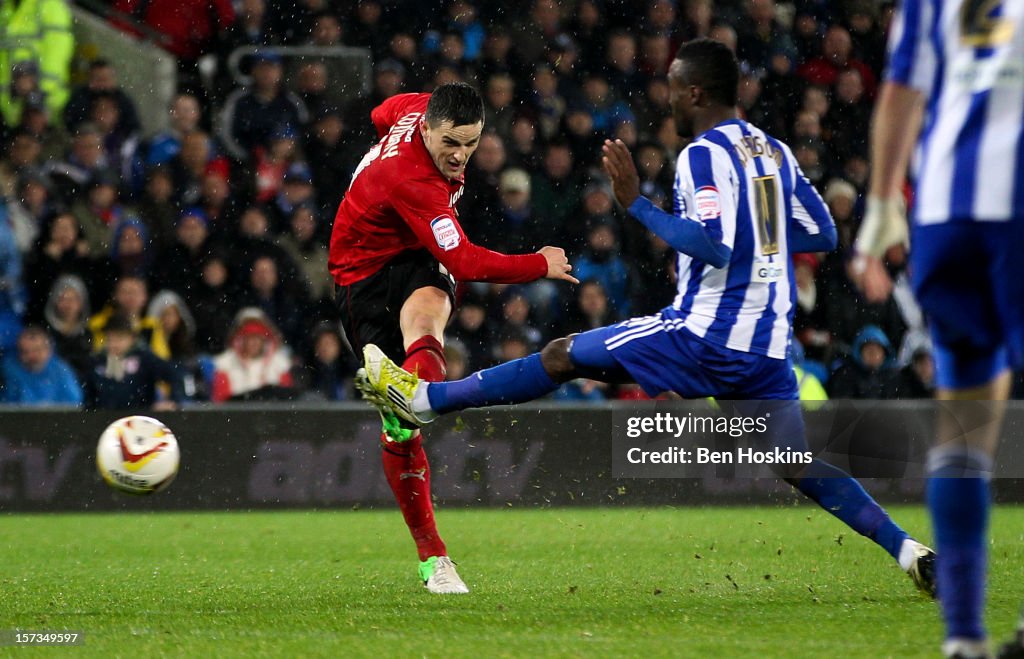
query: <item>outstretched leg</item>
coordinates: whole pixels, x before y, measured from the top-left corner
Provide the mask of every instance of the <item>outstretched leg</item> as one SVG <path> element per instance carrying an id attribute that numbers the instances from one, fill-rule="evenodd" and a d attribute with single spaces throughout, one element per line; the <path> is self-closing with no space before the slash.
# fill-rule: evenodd
<path id="1" fill-rule="evenodd" d="M 789 484 L 858 533 L 872 540 L 890 554 L 911 577 L 920 590 L 934 597 L 934 553 L 916 541 L 890 518 L 888 514 L 853 477 L 833 465 L 816 458 L 808 465 L 785 465 L 781 474 Z M 760 411 L 744 410 L 743 415 L 763 416 L 766 408 L 771 418 L 764 440 L 769 446 L 799 452 L 808 450 L 802 411 L 798 400 L 773 400 L 736 402 L 737 412 L 748 406 L 756 406 Z"/>

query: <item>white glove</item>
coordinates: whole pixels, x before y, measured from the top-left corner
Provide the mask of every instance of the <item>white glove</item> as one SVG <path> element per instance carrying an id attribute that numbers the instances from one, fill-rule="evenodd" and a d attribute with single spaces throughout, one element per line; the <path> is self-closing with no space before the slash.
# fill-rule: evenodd
<path id="1" fill-rule="evenodd" d="M 881 198 L 870 194 L 867 200 L 865 215 L 854 244 L 855 251 L 859 254 L 881 259 L 890 247 L 899 244 L 909 246 L 909 233 L 904 200 L 900 197 L 892 198 Z"/>

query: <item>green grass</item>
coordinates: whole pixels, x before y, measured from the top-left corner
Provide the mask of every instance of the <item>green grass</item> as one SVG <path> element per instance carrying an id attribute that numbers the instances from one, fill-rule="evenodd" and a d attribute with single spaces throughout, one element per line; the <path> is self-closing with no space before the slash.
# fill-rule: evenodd
<path id="1" fill-rule="evenodd" d="M 0 629 L 71 629 L 86 632 L 85 647 L 31 650 L 31 654 L 88 654 L 96 656 L 477 657 L 508 656 L 894 657 L 935 656 L 941 632 L 935 604 L 921 597 L 885 553 L 815 508 L 461 510 L 441 512 L 442 530 L 473 594 L 460 597 L 430 596 L 415 579 L 415 555 L 397 511 L 28 515 L 0 515 Z M 1024 509 L 999 508 L 994 515 L 989 623 L 997 639 L 1012 630 L 1021 593 L 1017 577 L 1023 556 Z M 897 508 L 894 517 L 923 536 L 928 524 L 921 508 Z"/>

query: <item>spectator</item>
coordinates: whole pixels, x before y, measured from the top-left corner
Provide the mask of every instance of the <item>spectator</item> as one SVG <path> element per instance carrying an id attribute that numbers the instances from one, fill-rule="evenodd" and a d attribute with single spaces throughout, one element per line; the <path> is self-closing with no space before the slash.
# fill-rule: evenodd
<path id="1" fill-rule="evenodd" d="M 664 306 L 664 301 L 672 298 L 676 291 L 676 252 L 662 239 L 652 232 L 646 230 L 635 242 L 637 252 L 634 260 L 638 282 L 635 288 L 632 308 L 635 315 L 653 314 Z"/>
<path id="2" fill-rule="evenodd" d="M 198 285 L 203 262 L 212 245 L 209 239 L 208 219 L 200 209 L 191 208 L 185 210 L 178 219 L 176 230 L 176 242 L 161 253 L 158 266 L 159 280 L 166 287 L 188 298 Z"/>
<path id="3" fill-rule="evenodd" d="M 198 359 L 195 342 L 196 324 L 193 316 L 187 304 L 176 292 L 164 290 L 157 293 L 148 305 L 146 315 L 157 320 L 166 339 L 170 350 L 169 362 L 178 372 L 182 382 L 184 398 L 191 400 L 209 400 L 209 393 L 206 387 L 202 367 Z"/>
<path id="4" fill-rule="evenodd" d="M 127 190 L 131 190 L 136 178 L 136 167 L 142 167 L 135 159 L 139 144 L 137 131 L 128 131 L 119 127 L 119 115 L 120 111 L 117 98 L 112 92 L 103 92 L 95 95 L 89 113 L 89 120 L 100 131 L 107 163 L 112 170 L 118 173 L 124 183 L 123 187 Z"/>
<path id="5" fill-rule="evenodd" d="M 110 250 L 110 258 L 109 267 L 111 279 L 117 279 L 124 276 L 135 276 L 149 281 L 152 273 L 154 257 L 154 250 L 146 227 L 141 221 L 133 217 L 129 217 L 117 225 L 115 230 Z"/>
<path id="6" fill-rule="evenodd" d="M 305 346 L 305 339 L 303 322 L 304 314 L 304 300 L 297 300 L 282 283 L 277 262 L 272 257 L 265 255 L 253 259 L 247 288 L 242 293 L 242 303 L 246 306 L 258 308 L 279 328 L 287 344 L 297 347 Z"/>
<path id="7" fill-rule="evenodd" d="M 365 148 L 369 148 L 370 144 L 380 139 L 371 117 L 372 110 L 388 98 L 402 91 L 407 74 L 407 67 L 395 58 L 388 58 L 377 63 L 374 68 L 373 87 L 370 96 L 354 98 L 344 109 L 344 123 L 351 130 L 353 144 L 366 144 Z"/>
<path id="8" fill-rule="evenodd" d="M 15 62 L 11 68 L 9 91 L 3 95 L 3 112 L 0 117 L 8 119 L 12 125 L 24 125 L 26 117 L 26 112 L 29 107 L 43 108 L 45 113 L 45 94 L 41 88 L 39 71 L 36 62 L 29 60 Z"/>
<path id="9" fill-rule="evenodd" d="M 751 0 L 747 4 L 747 15 L 739 28 L 738 50 L 737 54 L 740 59 L 749 63 L 752 67 L 764 70 L 769 68 L 772 54 L 782 52 L 792 58 L 796 58 L 796 48 L 789 33 L 780 25 L 776 18 L 775 0 Z"/>
<path id="10" fill-rule="evenodd" d="M 72 17 L 68 4 L 62 0 L 22 0 L 16 3 L 4 2 L 4 19 L 0 23 L 0 104 L 0 115 L 9 126 L 17 125 L 20 118 L 18 104 L 12 100 L 11 91 L 15 64 L 30 62 L 40 77 L 40 91 L 44 94 L 46 105 L 52 115 L 58 115 L 68 101 L 70 65 L 74 51 L 74 37 L 72 31 Z"/>
<path id="11" fill-rule="evenodd" d="M 492 365 L 493 359 L 491 350 L 495 335 L 493 325 L 489 322 L 486 304 L 483 298 L 471 289 L 463 295 L 459 306 L 455 313 L 455 320 L 448 329 L 448 335 L 462 343 L 468 351 L 468 370 L 472 372 Z"/>
<path id="12" fill-rule="evenodd" d="M 579 286 L 562 328 L 557 334 L 561 336 L 582 332 L 611 325 L 617 321 L 618 317 L 611 308 L 607 293 L 601 283 L 596 280 L 583 280 Z"/>
<path id="13" fill-rule="evenodd" d="M 309 290 L 311 300 L 315 303 L 329 303 L 334 293 L 334 281 L 328 269 L 328 251 L 317 237 L 317 221 L 314 210 L 308 205 L 304 204 L 295 207 L 291 215 L 288 232 L 278 238 L 278 243 L 298 267 L 305 286 Z"/>
<path id="14" fill-rule="evenodd" d="M 157 32 L 166 35 L 167 39 L 158 44 L 176 56 L 185 72 L 193 70 L 199 57 L 212 51 L 218 34 L 227 30 L 234 20 L 234 10 L 229 0 L 116 0 L 113 5 L 116 10 L 132 16 Z M 115 25 L 128 32 L 138 34 L 131 25 L 115 21 Z"/>
<path id="15" fill-rule="evenodd" d="M 539 170 L 542 158 L 541 146 L 538 139 L 536 125 L 531 117 L 524 113 L 518 115 L 513 119 L 507 143 L 509 165 L 523 169 L 532 174 Z"/>
<path id="16" fill-rule="evenodd" d="M 296 90 L 299 97 L 303 102 L 312 117 L 318 116 L 326 109 L 336 109 L 336 103 L 330 96 L 330 84 L 327 66 L 321 61 L 306 61 L 300 68 L 298 72 Z"/>
<path id="17" fill-rule="evenodd" d="M 577 210 L 580 202 L 579 190 L 581 178 L 576 174 L 572 151 L 565 141 L 553 141 L 546 148 L 541 172 L 532 177 L 530 188 L 533 207 L 535 211 L 551 229 L 545 234 L 553 240 L 561 232 L 571 213 Z"/>
<path id="18" fill-rule="evenodd" d="M 9 194 L 13 192 L 20 178 L 31 172 L 39 171 L 42 164 L 42 145 L 38 136 L 23 128 L 12 130 L 5 144 L 6 157 L 0 161 L 0 193 Z"/>
<path id="19" fill-rule="evenodd" d="M 141 128 L 135 104 L 118 84 L 117 72 L 112 62 L 103 58 L 90 61 L 86 85 L 75 88 L 63 111 L 64 124 L 68 131 L 74 131 L 84 122 L 88 121 L 96 98 L 101 95 L 107 95 L 113 99 L 118 109 L 117 132 L 124 134 L 132 134 Z"/>
<path id="20" fill-rule="evenodd" d="M 561 9 L 555 0 L 534 0 L 528 18 L 512 28 L 512 33 L 516 35 L 514 46 L 515 51 L 524 61 L 535 62 L 540 58 L 546 45 L 551 42 L 563 32 Z"/>
<path id="21" fill-rule="evenodd" d="M 909 363 L 893 373 L 891 378 L 884 384 L 882 397 L 889 399 L 929 399 L 933 397 L 935 388 L 934 371 L 934 361 L 929 347 L 922 346 L 914 350 Z"/>
<path id="22" fill-rule="evenodd" d="M 272 46 L 275 41 L 275 36 L 271 30 L 271 24 L 266 0 L 242 0 L 239 4 L 239 9 L 232 23 L 220 37 L 218 47 L 218 89 L 222 91 L 230 89 L 232 81 L 228 68 L 228 61 L 232 52 L 238 48 L 257 46 Z M 244 59 L 241 63 L 243 70 L 247 63 Z"/>
<path id="23" fill-rule="evenodd" d="M 598 74 L 591 73 L 585 77 L 583 89 L 583 102 L 581 107 L 590 115 L 592 130 L 600 135 L 610 136 L 618 125 L 624 121 L 630 121 L 635 123 L 635 117 L 629 107 L 624 103 L 616 99 L 607 80 Z"/>
<path id="24" fill-rule="evenodd" d="M 342 348 L 342 339 L 336 327 L 329 323 L 321 323 L 312 332 L 312 350 L 307 360 L 303 375 L 305 392 L 303 398 L 311 400 L 336 401 L 344 400 L 351 397 L 351 384 L 356 366 L 350 355 L 346 355 Z"/>
<path id="25" fill-rule="evenodd" d="M 48 179 L 40 173 L 28 171 L 19 178 L 15 194 L 4 203 L 0 199 L 0 204 L 5 206 L 19 251 L 25 254 L 31 251 L 47 218 L 53 215 L 53 209 L 49 196 L 50 187 Z"/>
<path id="26" fill-rule="evenodd" d="M 316 115 L 307 134 L 304 149 L 311 171 L 315 190 L 320 203 L 317 215 L 324 218 L 333 218 L 339 204 L 350 183 L 352 175 L 362 156 L 339 112 L 333 108 L 322 108 L 320 113 Z"/>
<path id="27" fill-rule="evenodd" d="M 484 95 L 484 124 L 490 130 L 496 131 L 504 140 L 509 140 L 511 125 L 516 113 L 515 100 L 515 82 L 511 75 L 503 73 L 496 73 L 487 80 Z"/>
<path id="28" fill-rule="evenodd" d="M 496 212 L 501 203 L 498 192 L 500 177 L 506 166 L 507 156 L 503 139 L 496 132 L 486 131 L 481 135 L 477 151 L 466 167 L 464 193 L 460 206 L 460 211 L 473 222 L 485 223 L 490 215 Z M 486 229 L 481 228 L 479 236 L 474 231 L 474 238 L 487 246 L 491 245 L 491 237 Z"/>
<path id="29" fill-rule="evenodd" d="M 26 291 L 23 281 L 23 258 L 17 244 L 14 231 L 6 205 L 0 202 L 0 354 L 13 347 L 22 327 L 22 322 L 26 309 Z"/>
<path id="30" fill-rule="evenodd" d="M 276 40 L 288 45 L 299 45 L 307 39 L 313 30 L 314 17 L 326 6 L 325 0 L 298 0 L 288 3 L 271 2 L 267 8 L 270 32 Z"/>
<path id="31" fill-rule="evenodd" d="M 537 119 L 537 125 L 542 139 L 547 141 L 556 137 L 568 104 L 558 89 L 558 80 L 551 68 L 546 65 L 538 65 L 531 80 L 531 88 L 528 99 L 529 104 Z"/>
<path id="32" fill-rule="evenodd" d="M 3 359 L 3 375 L 0 398 L 3 402 L 25 405 L 81 405 L 83 398 L 82 390 L 71 368 L 59 357 L 54 355 L 49 336 L 41 327 L 30 326 L 23 329 L 17 339 L 17 354 L 7 354 Z"/>
<path id="33" fill-rule="evenodd" d="M 350 31 L 350 45 L 369 48 L 373 54 L 375 59 L 381 58 L 387 51 L 388 42 L 385 23 L 382 19 L 383 15 L 383 5 L 377 0 L 361 0 L 357 4 Z"/>
<path id="34" fill-rule="evenodd" d="M 461 379 L 467 376 L 470 372 L 467 370 L 469 357 L 467 348 L 458 339 L 447 339 L 444 343 L 444 354 L 447 367 L 445 375 L 445 381 L 453 381 Z"/>
<path id="35" fill-rule="evenodd" d="M 91 256 L 98 257 L 107 254 L 110 250 L 114 231 L 125 218 L 126 210 L 119 201 L 119 185 L 121 180 L 116 172 L 109 170 L 101 170 L 96 172 L 89 182 L 86 194 L 73 205 L 72 212 L 78 221 L 82 235 L 86 242 Z"/>
<path id="36" fill-rule="evenodd" d="M 635 37 L 629 31 L 621 30 L 615 30 L 609 34 L 607 41 L 605 68 L 607 72 L 607 77 L 611 90 L 618 98 L 630 103 L 634 102 L 634 96 L 638 96 L 635 101 L 639 102 L 638 95 L 642 93 L 645 81 L 637 66 L 637 45 Z"/>
<path id="37" fill-rule="evenodd" d="M 505 334 L 513 332 L 524 339 L 531 347 L 530 352 L 536 349 L 544 338 L 541 332 L 534 323 L 530 300 L 523 286 L 508 286 L 501 294 L 501 332 Z"/>
<path id="38" fill-rule="evenodd" d="M 329 11 L 320 11 L 313 15 L 313 23 L 309 38 L 308 45 L 319 47 L 335 47 L 343 45 L 343 30 L 341 22 L 337 15 Z"/>
<path id="39" fill-rule="evenodd" d="M 201 180 L 201 192 L 198 204 L 204 213 L 217 240 L 223 240 L 229 237 L 237 225 L 237 213 L 238 203 L 232 192 L 227 167 L 216 161 L 208 166 Z"/>
<path id="40" fill-rule="evenodd" d="M 211 399 L 215 402 L 224 402 L 230 400 L 261 400 L 287 398 L 292 396 L 293 381 L 289 348 L 282 343 L 280 334 L 267 316 L 259 309 L 245 308 L 238 313 L 228 336 L 228 348 L 214 359 L 215 367 Z"/>
<path id="41" fill-rule="evenodd" d="M 89 293 L 84 281 L 76 275 L 63 275 L 56 280 L 50 291 L 44 312 L 46 327 L 52 338 L 56 353 L 74 369 L 80 381 L 84 381 L 90 367 L 92 348 L 92 335 L 87 326 L 90 313 L 90 302 Z"/>
<path id="42" fill-rule="evenodd" d="M 798 75 L 811 84 L 827 87 L 834 85 L 840 73 L 847 69 L 855 69 L 860 73 L 867 98 L 874 99 L 877 78 L 870 68 L 863 62 L 854 58 L 852 54 L 852 43 L 849 32 L 840 25 L 833 25 L 828 28 L 821 44 L 821 54 L 800 66 L 797 70 Z"/>
<path id="43" fill-rule="evenodd" d="M 842 162 L 853 155 L 862 155 L 867 153 L 867 142 L 872 108 L 865 98 L 865 91 L 860 72 L 852 68 L 839 73 L 835 86 L 835 90 L 829 112 L 825 119 L 826 126 L 830 133 L 830 144 L 835 162 Z"/>
<path id="44" fill-rule="evenodd" d="M 314 211 L 318 208 L 314 189 L 312 172 L 305 162 L 294 162 L 288 168 L 284 174 L 281 188 L 272 200 L 269 206 L 269 210 L 272 216 L 271 221 L 272 233 L 281 234 L 288 231 L 291 217 L 295 209 L 301 206 L 305 206 Z M 321 227 L 318 218 L 315 218 L 318 237 L 325 240 L 329 239 L 329 227 Z"/>
<path id="45" fill-rule="evenodd" d="M 618 223 L 613 213 L 614 209 L 612 193 L 608 185 L 600 181 L 592 181 L 584 187 L 581 194 L 582 202 L 579 211 L 570 217 L 567 225 L 569 240 L 565 247 L 568 251 L 581 252 L 587 245 L 586 237 L 592 227 L 598 224 L 607 224 L 617 229 Z"/>
<path id="46" fill-rule="evenodd" d="M 593 224 L 588 230 L 585 248 L 574 264 L 574 275 L 581 281 L 592 279 L 601 283 L 608 295 L 613 311 L 621 317 L 629 317 L 635 282 L 635 277 L 629 265 L 621 256 L 615 225 L 605 220 Z"/>
<path id="47" fill-rule="evenodd" d="M 145 162 L 146 166 L 162 165 L 170 162 L 181 150 L 181 144 L 184 136 L 199 129 L 202 116 L 202 110 L 197 98 L 191 94 L 183 93 L 177 95 L 172 102 L 168 112 L 170 124 L 170 128 L 153 137 L 148 147 Z"/>
<path id="48" fill-rule="evenodd" d="M 286 171 L 293 163 L 297 156 L 297 142 L 298 134 L 293 125 L 286 124 L 277 127 L 271 135 L 267 146 L 257 146 L 254 150 L 254 175 L 255 201 L 261 204 L 266 204 L 275 198 L 281 189 Z"/>
<path id="49" fill-rule="evenodd" d="M 501 174 L 498 187 L 500 206 L 478 220 L 483 222 L 483 235 L 487 236 L 486 244 L 496 250 L 509 253 L 532 251 L 552 242 L 549 237 L 554 233 L 554 227 L 543 225 L 547 221 L 537 216 L 531 203 L 531 184 L 529 175 L 523 169 L 509 168 Z"/>
<path id="50" fill-rule="evenodd" d="M 828 360 L 831 343 L 831 337 L 826 320 L 825 307 L 819 299 L 819 289 L 815 278 L 819 267 L 818 259 L 812 254 L 793 254 L 793 267 L 796 286 L 796 303 L 793 318 L 793 335 L 801 344 L 811 359 L 824 362 Z"/>
<path id="51" fill-rule="evenodd" d="M 263 51 L 254 56 L 252 75 L 253 83 L 251 88 L 240 89 L 231 94 L 225 102 L 221 119 L 221 140 L 231 156 L 240 161 L 250 161 L 257 146 L 267 146 L 274 131 L 282 126 L 304 127 L 308 119 L 307 109 L 300 99 L 293 93 L 284 88 L 282 81 L 282 57 L 272 51 Z"/>
<path id="52" fill-rule="evenodd" d="M 208 134 L 202 131 L 194 131 L 183 136 L 180 152 L 170 160 L 169 166 L 174 176 L 174 185 L 176 192 L 175 201 L 182 207 L 194 206 L 199 204 L 202 197 L 202 185 L 203 179 L 211 167 L 218 167 L 228 172 L 228 161 L 217 154 L 212 140 Z"/>
<path id="53" fill-rule="evenodd" d="M 115 316 L 129 321 L 133 341 L 137 339 L 158 358 L 165 359 L 170 358 L 170 350 L 158 320 L 144 314 L 149 297 L 146 279 L 132 275 L 124 275 L 117 280 L 114 286 L 111 302 L 90 318 L 88 325 L 93 335 L 94 349 L 102 349 L 105 344 L 108 325 Z"/>
<path id="54" fill-rule="evenodd" d="M 456 32 L 461 36 L 464 46 L 464 59 L 470 61 L 476 61 L 481 55 L 483 44 L 486 37 L 486 31 L 478 16 L 476 7 L 467 0 L 455 0 L 448 5 L 447 16 L 447 26 L 450 31 Z"/>
<path id="55" fill-rule="evenodd" d="M 29 292 L 28 317 L 35 322 L 43 317 L 43 308 L 50 290 L 58 277 L 64 274 L 75 274 L 94 287 L 92 262 L 88 257 L 88 245 L 80 235 L 78 223 L 74 216 L 67 212 L 60 212 L 53 216 L 43 230 L 37 243 L 26 262 L 24 279 L 27 283 Z"/>
<path id="56" fill-rule="evenodd" d="M 170 249 L 176 241 L 175 228 L 180 214 L 173 200 L 174 192 L 173 177 L 169 168 L 165 166 L 156 166 L 151 168 L 146 176 L 146 180 L 142 195 L 136 206 L 139 217 L 146 225 L 154 247 L 158 254 Z"/>
<path id="57" fill-rule="evenodd" d="M 248 281 L 256 259 L 267 256 L 275 262 L 281 283 L 288 295 L 306 300 L 308 294 L 303 285 L 296 265 L 281 246 L 275 243 L 276 236 L 271 232 L 267 213 L 262 208 L 254 206 L 247 209 L 242 215 L 237 233 L 232 242 L 232 268 L 237 281 Z"/>
<path id="58" fill-rule="evenodd" d="M 155 410 L 172 409 L 184 401 L 184 392 L 179 374 L 171 364 L 153 354 L 137 336 L 132 319 L 127 315 L 116 313 L 110 316 L 105 326 L 105 342 L 102 348 L 92 359 L 92 367 L 85 382 L 85 406 L 89 409 L 139 410 L 151 408 Z M 160 385 L 166 386 L 170 392 L 170 400 L 161 400 Z"/>
<path id="59" fill-rule="evenodd" d="M 891 344 L 884 332 L 878 326 L 870 325 L 863 328 L 856 337 L 849 357 L 832 375 L 828 383 L 829 394 L 831 398 L 862 399 L 877 399 L 883 397 L 887 383 L 892 377 L 894 371 L 890 365 Z"/>
<path id="60" fill-rule="evenodd" d="M 108 168 L 108 163 L 103 146 L 103 136 L 97 127 L 89 123 L 81 123 L 76 130 L 65 161 L 49 161 L 44 167 L 44 172 L 55 185 L 59 198 L 68 204 L 86 190 L 86 186 L 102 171 Z"/>
<path id="61" fill-rule="evenodd" d="M 238 309 L 238 294 L 230 279 L 230 273 L 226 259 L 220 251 L 212 251 L 203 258 L 200 269 L 201 277 L 197 287 L 189 291 L 188 296 L 196 321 L 196 349 L 204 353 L 217 353 L 223 350 L 226 336 L 225 328 L 229 327 Z"/>

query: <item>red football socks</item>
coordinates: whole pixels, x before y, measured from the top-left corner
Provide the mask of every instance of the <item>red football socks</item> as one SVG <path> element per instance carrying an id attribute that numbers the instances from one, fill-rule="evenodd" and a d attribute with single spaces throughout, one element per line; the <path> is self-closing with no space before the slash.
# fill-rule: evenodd
<path id="1" fill-rule="evenodd" d="M 446 548 L 437 531 L 430 491 L 430 470 L 426 455 L 422 447 L 422 435 L 417 431 L 409 441 L 398 443 L 390 441 L 382 434 L 382 460 L 385 474 L 416 544 L 421 562 L 432 556 L 446 555 Z M 418 375 L 422 379 L 434 382 L 444 380 L 446 367 L 443 349 L 439 341 L 431 336 L 424 336 L 409 346 L 403 368 Z"/>

